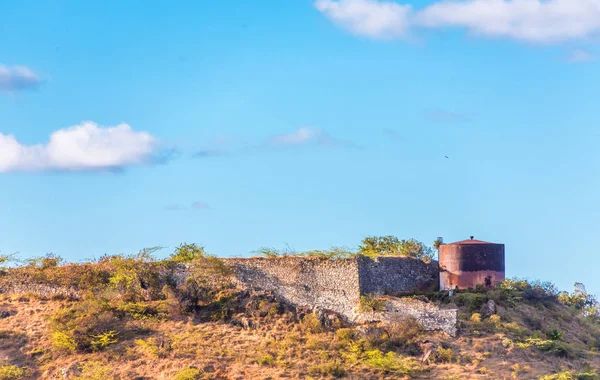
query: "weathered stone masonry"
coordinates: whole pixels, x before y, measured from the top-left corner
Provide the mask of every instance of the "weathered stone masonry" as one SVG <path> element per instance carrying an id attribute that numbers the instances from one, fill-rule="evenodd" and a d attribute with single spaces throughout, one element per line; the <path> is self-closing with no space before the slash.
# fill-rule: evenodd
<path id="1" fill-rule="evenodd" d="M 359 280 L 360 294 L 365 295 L 369 294 L 374 295 L 393 294 L 407 292 L 413 292 L 416 290 L 433 290 L 438 286 L 439 280 L 439 267 L 436 261 L 428 263 L 416 259 L 399 257 L 377 257 L 373 259 L 368 257 L 360 256 L 356 258 L 358 263 L 359 273 Z"/>
<path id="2" fill-rule="evenodd" d="M 352 318 L 360 299 L 358 260 L 351 259 L 330 260 L 315 258 L 280 257 L 282 258 L 273 258 L 224 259 L 225 263 L 234 269 L 237 281 L 242 287 L 261 289 L 271 291 L 280 297 L 294 304 L 331 310 Z"/>
<path id="3" fill-rule="evenodd" d="M 416 318 L 427 330 L 442 330 L 453 336 L 456 332 L 457 311 L 453 309 L 442 310 L 434 305 L 415 300 L 391 297 L 385 297 L 385 311 L 380 313 L 360 313 L 358 309 L 361 295 L 379 295 L 409 292 L 429 287 L 433 284 L 437 284 L 439 271 L 437 262 L 427 263 L 415 259 L 395 257 L 379 257 L 374 259 L 359 256 L 355 258 L 331 260 L 316 258 L 289 257 L 271 258 L 224 259 L 224 262 L 234 270 L 238 284 L 243 287 L 267 290 L 290 302 L 298 305 L 331 310 L 337 312 L 352 322 L 370 322 L 374 321 L 391 322 L 396 318 L 410 316 Z"/>

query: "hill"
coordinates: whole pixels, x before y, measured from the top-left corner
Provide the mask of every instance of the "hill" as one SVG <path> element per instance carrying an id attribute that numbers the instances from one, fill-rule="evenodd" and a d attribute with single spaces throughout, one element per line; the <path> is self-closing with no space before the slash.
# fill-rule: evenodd
<path id="1" fill-rule="evenodd" d="M 291 379 L 343 377 L 349 379 L 381 378 L 466 379 L 598 379 L 595 369 L 600 368 L 600 323 L 595 301 L 580 284 L 572 294 L 557 291 L 551 284 L 509 279 L 494 289 L 478 289 L 453 293 L 433 292 L 397 296 L 416 298 L 442 307 L 453 306 L 459 309 L 458 337 L 452 337 L 440 332 L 424 331 L 415 319 L 405 318 L 384 325 L 376 323 L 352 325 L 335 314 L 298 307 L 285 302 L 268 292 L 240 288 L 233 285 L 230 270 L 217 259 L 197 250 L 179 250 L 169 259 L 156 261 L 146 252 L 133 256 L 112 256 L 84 264 L 67 264 L 53 255 L 29 261 L 18 267 L 3 270 L 0 275 L 0 379 Z M 376 313 L 383 298 L 365 299 L 360 304 Z M 173 279 L 186 268 L 186 278 Z"/>

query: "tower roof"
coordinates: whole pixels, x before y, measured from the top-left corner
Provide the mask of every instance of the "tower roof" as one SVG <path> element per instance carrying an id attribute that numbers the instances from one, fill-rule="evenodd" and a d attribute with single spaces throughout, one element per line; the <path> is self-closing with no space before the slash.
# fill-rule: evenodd
<path id="1" fill-rule="evenodd" d="M 475 240 L 472 236 L 471 239 L 464 240 L 456 242 L 450 243 L 447 245 L 461 245 L 488 244 L 497 244 L 479 240 Z"/>

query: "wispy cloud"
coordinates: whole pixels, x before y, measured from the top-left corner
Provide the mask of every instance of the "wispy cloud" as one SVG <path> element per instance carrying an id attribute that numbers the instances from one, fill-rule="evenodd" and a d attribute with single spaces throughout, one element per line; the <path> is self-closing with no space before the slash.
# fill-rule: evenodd
<path id="1" fill-rule="evenodd" d="M 463 122 L 471 120 L 468 116 L 440 109 L 434 109 L 426 112 L 425 116 L 429 119 L 433 121 L 440 122 Z"/>
<path id="2" fill-rule="evenodd" d="M 192 203 L 191 207 L 195 209 L 199 209 L 204 210 L 209 208 L 209 206 L 207 203 L 199 201 Z"/>
<path id="3" fill-rule="evenodd" d="M 41 82 L 41 80 L 38 75 L 33 72 L 30 68 L 23 66 L 11 66 L 0 65 L 0 91 L 6 91 L 11 92 L 37 88 Z"/>
<path id="4" fill-rule="evenodd" d="M 206 210 L 210 208 L 208 204 L 204 202 L 200 201 L 195 201 L 197 202 L 194 202 L 190 205 L 174 204 L 166 206 L 165 209 L 169 211 L 181 211 L 193 209 L 198 210 Z"/>
<path id="5" fill-rule="evenodd" d="M 223 156 L 227 156 L 237 151 L 247 148 L 250 144 L 247 139 L 239 136 L 223 135 L 218 135 L 213 137 L 209 143 L 203 147 L 195 151 L 192 155 L 193 158 L 207 158 Z"/>
<path id="6" fill-rule="evenodd" d="M 200 149 L 193 153 L 192 156 L 194 158 L 205 158 L 221 156 L 227 155 L 227 152 L 221 150 L 215 149 Z"/>
<path id="7" fill-rule="evenodd" d="M 586 50 L 580 49 L 576 49 L 572 51 L 571 51 L 569 55 L 566 60 L 570 63 L 583 63 L 590 62 L 594 60 L 594 56 L 589 52 Z"/>
<path id="8" fill-rule="evenodd" d="M 555 43 L 570 40 L 583 39 L 600 34 L 600 0 L 440 0 L 420 9 L 413 9 L 412 5 L 388 0 L 316 0 L 314 4 L 317 9 L 339 26 L 357 35 L 381 39 L 406 38 L 413 30 L 426 29 L 461 28 L 477 35 L 496 38 L 506 38 L 540 44 Z"/>
<path id="9" fill-rule="evenodd" d="M 311 144 L 324 147 L 349 146 L 354 146 L 353 142 L 338 139 L 330 135 L 322 129 L 314 127 L 301 127 L 289 133 L 272 136 L 266 140 L 267 144 L 272 146 L 285 147 L 307 145 Z"/>
<path id="10" fill-rule="evenodd" d="M 218 136 L 214 138 L 212 142 L 203 148 L 195 151 L 192 155 L 193 158 L 209 158 L 219 156 L 233 156 L 241 154 L 248 154 L 285 149 L 299 148 L 305 146 L 312 146 L 325 148 L 340 147 L 356 147 L 356 145 L 350 141 L 339 139 L 332 136 L 322 129 L 314 127 L 300 127 L 293 131 L 286 133 L 279 134 L 268 137 L 261 141 L 252 141 L 246 138 L 230 136 Z"/>
<path id="11" fill-rule="evenodd" d="M 78 125 L 53 132 L 46 144 L 26 145 L 22 144 L 13 136 L 0 133 L 0 173 L 19 171 L 80 171 L 117 170 L 132 165 L 151 164 L 167 160 L 173 154 L 162 151 L 158 140 L 148 133 L 135 131 L 127 124 L 122 124 L 112 127 L 102 127 L 92 121 L 87 121 Z"/>
<path id="12" fill-rule="evenodd" d="M 321 140 L 323 136 L 323 133 L 320 129 L 312 127 L 301 127 L 290 133 L 273 136 L 267 139 L 267 143 L 274 145 L 280 146 L 299 145 L 306 144 L 312 142 L 317 142 Z"/>

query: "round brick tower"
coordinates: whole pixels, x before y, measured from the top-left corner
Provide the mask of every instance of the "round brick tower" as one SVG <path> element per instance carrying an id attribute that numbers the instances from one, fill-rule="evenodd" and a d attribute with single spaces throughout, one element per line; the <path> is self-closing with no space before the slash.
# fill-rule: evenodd
<path id="1" fill-rule="evenodd" d="M 489 288 L 496 286 L 505 279 L 505 248 L 503 244 L 497 244 L 476 240 L 472 236 L 470 239 L 449 244 L 441 244 L 439 248 L 440 286 L 440 290 L 459 289 L 467 289 L 474 288 L 479 285 Z"/>

